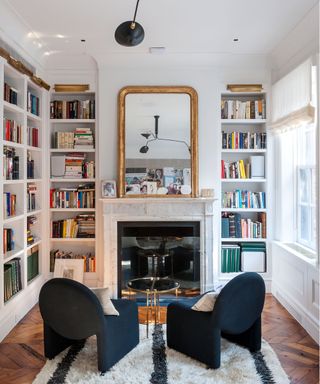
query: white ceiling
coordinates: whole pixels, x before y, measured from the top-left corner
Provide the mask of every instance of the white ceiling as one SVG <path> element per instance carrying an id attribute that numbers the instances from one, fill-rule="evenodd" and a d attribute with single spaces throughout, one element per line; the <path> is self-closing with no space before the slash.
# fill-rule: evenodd
<path id="1" fill-rule="evenodd" d="M 138 47 L 126 48 L 118 45 L 114 39 L 114 31 L 121 22 L 132 19 L 136 0 L 0 0 L 0 4 L 5 3 L 10 6 L 29 31 L 28 38 L 40 45 L 43 52 L 88 53 L 92 54 L 123 53 L 146 53 L 151 46 L 166 46 L 166 53 L 214 53 L 269 54 L 276 46 L 296 25 L 319 0 L 178 0 L 141 0 L 138 12 L 137 21 L 142 24 L 145 30 L 145 39 Z M 233 42 L 233 38 L 240 38 L 238 43 Z M 85 43 L 79 42 L 82 38 L 86 39 Z"/>

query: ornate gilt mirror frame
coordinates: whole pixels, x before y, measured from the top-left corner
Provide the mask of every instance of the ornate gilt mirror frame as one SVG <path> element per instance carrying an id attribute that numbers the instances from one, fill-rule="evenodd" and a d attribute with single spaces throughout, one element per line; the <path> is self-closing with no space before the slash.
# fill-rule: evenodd
<path id="1" fill-rule="evenodd" d="M 178 198 L 194 197 L 198 197 L 198 96 L 196 91 L 192 87 L 184 86 L 128 86 L 121 89 L 118 96 L 118 130 L 119 134 L 118 143 L 118 192 L 118 197 L 144 197 L 160 197 L 164 198 L 171 197 L 180 197 Z M 129 94 L 145 94 L 187 94 L 190 98 L 190 135 L 191 169 L 191 193 L 187 195 L 177 194 L 178 195 L 142 194 L 126 194 L 125 185 L 125 163 L 126 145 L 125 141 L 126 135 L 125 117 L 126 113 L 126 96 Z"/>

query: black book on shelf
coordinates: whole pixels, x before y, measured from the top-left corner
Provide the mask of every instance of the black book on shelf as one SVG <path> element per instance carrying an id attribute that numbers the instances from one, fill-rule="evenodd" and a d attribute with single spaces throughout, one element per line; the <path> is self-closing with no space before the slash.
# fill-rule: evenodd
<path id="1" fill-rule="evenodd" d="M 19 178 L 19 158 L 18 156 L 14 156 L 13 159 L 13 170 L 12 179 L 14 180 L 18 180 Z"/>

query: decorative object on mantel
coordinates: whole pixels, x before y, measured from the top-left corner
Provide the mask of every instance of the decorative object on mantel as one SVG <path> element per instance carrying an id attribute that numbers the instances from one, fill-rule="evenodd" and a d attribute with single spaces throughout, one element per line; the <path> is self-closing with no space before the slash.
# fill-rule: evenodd
<path id="1" fill-rule="evenodd" d="M 40 78 L 39 78 L 20 61 L 13 58 L 6 50 L 1 47 L 0 48 L 0 56 L 7 60 L 8 64 L 10 65 L 18 71 L 23 74 L 27 75 L 31 80 L 32 81 L 39 86 L 49 91 L 50 87 L 45 81 L 44 81 Z"/>
<path id="2" fill-rule="evenodd" d="M 115 198 L 117 197 L 116 188 L 116 181 L 114 180 L 103 180 L 102 183 L 102 198 Z"/>
<path id="3" fill-rule="evenodd" d="M 201 197 L 210 198 L 214 198 L 214 189 L 210 188 L 202 188 L 201 191 Z"/>
<path id="4" fill-rule="evenodd" d="M 55 84 L 54 87 L 55 92 L 82 92 L 89 91 L 90 87 L 89 88 L 89 84 Z"/>
<path id="5" fill-rule="evenodd" d="M 53 382 L 53 378 L 60 377 L 65 377 L 66 382 L 70 383 L 85 384 L 89 382 L 97 384 L 113 383 L 118 384 L 128 382 L 137 384 L 156 383 L 163 384 L 167 383 L 178 384 L 204 382 L 208 384 L 219 383 L 227 384 L 240 383 L 274 383 L 289 384 L 290 382 L 279 361 L 274 351 L 266 341 L 262 342 L 261 352 L 253 353 L 222 338 L 222 360 L 220 369 L 209 369 L 203 364 L 167 347 L 165 341 L 165 326 L 157 324 L 151 338 L 147 339 L 145 325 L 140 325 L 140 342 L 132 352 L 128 354 L 109 370 L 104 376 L 100 376 L 96 368 L 97 354 L 96 341 L 94 337 L 89 337 L 84 346 L 74 347 L 69 350 L 67 356 L 64 351 L 54 359 L 48 360 L 32 384 L 41 384 L 49 382 Z"/>
<path id="6" fill-rule="evenodd" d="M 263 89 L 262 84 L 228 84 L 227 86 L 227 90 L 233 92 L 261 92 Z"/>
<path id="7" fill-rule="evenodd" d="M 120 24 L 117 28 L 115 32 L 115 39 L 119 44 L 127 47 L 131 47 L 135 46 L 139 44 L 143 41 L 144 37 L 144 30 L 141 24 L 136 21 L 136 17 L 139 4 L 139 0 L 137 0 L 134 16 L 132 21 L 127 21 Z"/>

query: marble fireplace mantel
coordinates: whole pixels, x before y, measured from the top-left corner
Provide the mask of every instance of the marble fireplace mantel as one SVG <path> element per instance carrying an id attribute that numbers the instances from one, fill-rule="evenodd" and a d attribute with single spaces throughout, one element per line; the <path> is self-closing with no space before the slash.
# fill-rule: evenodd
<path id="1" fill-rule="evenodd" d="M 125 221 L 188 221 L 196 221 L 200 222 L 200 283 L 202 292 L 214 288 L 213 239 L 213 203 L 218 199 L 208 198 L 149 198 L 119 198 L 101 199 L 103 210 L 104 266 L 104 278 L 103 285 L 109 288 L 111 297 L 117 297 L 118 283 L 118 247 L 117 228 L 118 222 Z"/>

